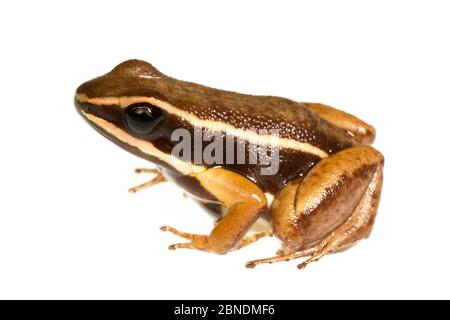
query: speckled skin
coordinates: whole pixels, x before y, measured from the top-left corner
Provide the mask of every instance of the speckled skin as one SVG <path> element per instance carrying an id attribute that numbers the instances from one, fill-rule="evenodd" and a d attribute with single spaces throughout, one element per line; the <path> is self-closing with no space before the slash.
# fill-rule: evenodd
<path id="1" fill-rule="evenodd" d="M 108 74 L 85 83 L 78 88 L 77 92 L 85 94 L 90 97 L 121 96 L 152 96 L 169 103 L 202 119 L 221 121 L 238 128 L 249 129 L 278 129 L 280 136 L 306 142 L 332 153 L 339 151 L 354 144 L 353 139 L 345 132 L 336 127 L 331 125 L 299 103 L 285 98 L 266 96 L 256 96 L 220 90 L 189 82 L 178 80 L 164 75 L 148 63 L 136 60 L 131 60 L 118 65 Z M 146 74 L 149 78 L 138 77 Z"/>
<path id="2" fill-rule="evenodd" d="M 188 240 L 184 243 L 172 245 L 170 249 L 187 248 L 223 254 L 231 250 L 243 247 L 272 232 L 266 231 L 253 235 L 247 235 L 247 231 L 262 214 L 270 212 L 273 233 L 282 241 L 284 251 L 274 257 L 249 262 L 246 267 L 253 267 L 258 264 L 280 261 L 309 256 L 299 267 L 303 267 L 327 254 L 346 248 L 369 235 L 374 222 L 381 192 L 384 159 L 381 153 L 367 145 L 374 141 L 375 129 L 358 118 L 337 109 L 317 103 L 299 103 L 285 98 L 242 94 L 215 89 L 193 83 L 177 80 L 164 75 L 148 63 L 136 59 L 122 63 L 105 75 L 82 84 L 77 90 L 75 104 L 82 115 L 90 114 L 107 122 L 90 123 L 100 133 L 123 148 L 160 166 L 166 175 L 204 203 L 213 202 L 229 209 L 209 235 L 197 235 L 179 231 L 169 226 L 162 227 L 162 231 L 169 231 Z M 220 167 L 204 164 L 205 171 L 184 175 L 176 168 L 122 141 L 102 127 L 103 123 L 118 128 L 132 137 L 149 142 L 165 154 L 169 154 L 175 143 L 170 140 L 171 133 L 178 128 L 184 128 L 193 133 L 193 126 L 185 118 L 170 114 L 166 114 L 166 121 L 155 136 L 143 138 L 137 135 L 125 125 L 123 106 L 107 103 L 109 98 L 153 97 L 199 119 L 215 121 L 242 130 L 252 129 L 279 130 L 279 137 L 311 145 L 328 155 L 323 159 L 317 155 L 283 146 L 280 151 L 280 167 L 277 174 L 270 176 L 261 176 L 259 164 L 225 164 Z M 265 197 L 269 192 L 276 197 L 271 205 Z M 151 185 L 165 180 L 158 176 Z"/>

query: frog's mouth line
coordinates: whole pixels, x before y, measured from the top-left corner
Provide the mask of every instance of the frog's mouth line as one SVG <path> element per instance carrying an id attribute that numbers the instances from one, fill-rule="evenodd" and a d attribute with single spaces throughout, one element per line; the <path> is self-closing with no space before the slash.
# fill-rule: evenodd
<path id="1" fill-rule="evenodd" d="M 113 105 L 121 108 L 125 108 L 132 104 L 145 102 L 157 106 L 173 116 L 177 117 L 186 121 L 194 127 L 199 127 L 214 131 L 219 131 L 226 132 L 247 142 L 254 145 L 267 146 L 277 145 L 281 148 L 299 151 L 317 156 L 321 158 L 327 158 L 329 154 L 317 147 L 305 142 L 301 142 L 293 139 L 278 137 L 275 138 L 273 134 L 258 134 L 256 131 L 240 129 L 220 121 L 206 120 L 186 111 L 179 109 L 168 103 L 152 97 L 139 96 L 133 97 L 112 97 L 90 98 L 83 94 L 76 94 L 76 100 L 80 103 L 89 103 L 95 105 L 104 106 Z"/>
<path id="2" fill-rule="evenodd" d="M 150 142 L 136 138 L 127 133 L 112 123 L 85 111 L 81 110 L 80 112 L 87 121 L 97 127 L 105 131 L 108 135 L 113 137 L 131 147 L 136 148 L 141 152 L 149 156 L 153 157 L 166 164 L 183 174 L 187 175 L 196 172 L 201 172 L 207 169 L 203 166 L 195 165 L 189 162 L 186 162 L 171 155 L 163 152 L 158 149 Z"/>

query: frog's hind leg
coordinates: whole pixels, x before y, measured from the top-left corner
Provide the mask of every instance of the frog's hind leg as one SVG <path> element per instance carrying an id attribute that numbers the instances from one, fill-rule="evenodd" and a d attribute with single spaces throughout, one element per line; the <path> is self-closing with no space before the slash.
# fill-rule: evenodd
<path id="1" fill-rule="evenodd" d="M 135 193 L 144 189 L 146 189 L 152 186 L 162 182 L 166 181 L 160 170 L 156 169 L 141 168 L 137 168 L 134 172 L 139 174 L 141 173 L 156 174 L 153 178 L 148 181 L 144 183 L 128 189 L 129 193 Z"/>
<path id="2" fill-rule="evenodd" d="M 278 255 L 270 258 L 256 260 L 248 262 L 246 266 L 251 268 L 259 264 L 285 261 L 310 256 L 297 267 L 302 268 L 311 262 L 318 260 L 326 254 L 343 250 L 360 240 L 369 236 L 373 226 L 381 193 L 383 157 L 379 152 L 370 147 L 355 147 L 343 151 L 323 160 L 307 174 L 304 179 L 300 178 L 291 182 L 282 190 L 273 203 L 272 212 L 274 224 L 274 233 L 284 242 L 286 249 Z"/>
<path id="3" fill-rule="evenodd" d="M 375 128 L 356 117 L 343 111 L 337 109 L 323 104 L 317 103 L 301 103 L 322 118 L 336 126 L 344 130 L 356 139 L 360 143 L 365 145 L 369 145 L 373 143 L 375 139 L 376 133 Z"/>

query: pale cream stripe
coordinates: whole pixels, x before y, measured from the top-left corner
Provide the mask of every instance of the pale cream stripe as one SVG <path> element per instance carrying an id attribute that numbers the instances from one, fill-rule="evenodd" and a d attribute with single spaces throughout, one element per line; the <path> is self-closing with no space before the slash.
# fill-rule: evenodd
<path id="1" fill-rule="evenodd" d="M 265 146 L 278 145 L 282 148 L 292 149 L 315 155 L 321 158 L 329 157 L 327 153 L 321 149 L 310 144 L 294 140 L 295 139 L 281 138 L 275 139 L 273 135 L 261 135 L 253 131 L 240 129 L 219 121 L 203 120 L 192 114 L 179 109 L 168 103 L 151 97 L 140 96 L 136 97 L 116 97 L 90 98 L 80 93 L 76 98 L 79 102 L 86 102 L 98 105 L 118 105 L 123 108 L 125 108 L 131 104 L 141 102 L 147 102 L 157 106 L 169 113 L 177 116 L 187 121 L 195 127 L 200 127 L 212 130 L 227 132 L 246 141 L 255 145 Z"/>
<path id="2" fill-rule="evenodd" d="M 193 173 L 203 172 L 206 168 L 203 166 L 195 165 L 189 162 L 185 162 L 169 154 L 164 153 L 153 146 L 150 142 L 142 140 L 135 138 L 119 128 L 103 119 L 88 113 L 81 111 L 82 113 L 87 119 L 106 131 L 107 132 L 121 141 L 133 147 L 136 147 L 144 153 L 149 155 L 154 156 L 164 162 L 176 169 L 181 173 L 187 175 Z"/>
<path id="3" fill-rule="evenodd" d="M 268 204 L 269 208 L 272 203 L 274 199 L 274 195 L 268 192 L 265 193 L 265 194 Z"/>

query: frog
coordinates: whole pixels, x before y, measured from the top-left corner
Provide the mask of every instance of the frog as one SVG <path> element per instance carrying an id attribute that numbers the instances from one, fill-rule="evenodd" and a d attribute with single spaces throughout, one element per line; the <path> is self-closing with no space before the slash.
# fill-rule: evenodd
<path id="1" fill-rule="evenodd" d="M 170 245 L 169 250 L 190 249 L 223 255 L 250 245 L 262 238 L 274 236 L 280 240 L 281 248 L 275 255 L 246 262 L 246 268 L 262 264 L 303 258 L 297 267 L 301 269 L 326 255 L 346 250 L 371 234 L 379 205 L 383 180 L 384 155 L 372 146 L 376 135 L 375 128 L 354 115 L 322 103 L 302 102 L 281 97 L 244 94 L 210 87 L 173 78 L 162 73 L 148 62 L 134 59 L 122 62 L 105 74 L 83 83 L 76 89 L 74 101 L 76 109 L 83 119 L 103 136 L 125 150 L 152 163 L 155 169 L 135 169 L 139 173 L 154 174 L 153 178 L 145 183 L 129 189 L 134 192 L 168 181 L 176 184 L 205 208 L 220 217 L 209 233 L 199 234 L 182 231 L 171 226 L 162 226 L 160 230 L 172 233 L 186 241 Z M 206 140 L 179 154 L 173 152 L 181 141 L 174 139 L 174 133 L 181 130 L 191 135 L 214 132 L 216 141 L 227 139 L 233 143 L 241 142 L 241 147 L 223 148 L 219 150 L 227 157 L 232 153 L 244 152 L 249 155 L 263 146 L 270 155 L 276 155 L 276 170 L 267 174 L 267 162 L 255 161 L 236 161 L 236 153 L 230 156 L 231 161 L 210 161 L 194 156 L 210 148 Z M 253 230 L 260 221 L 266 221 L 262 229 Z M 193 147 L 201 149 L 199 153 Z"/>

